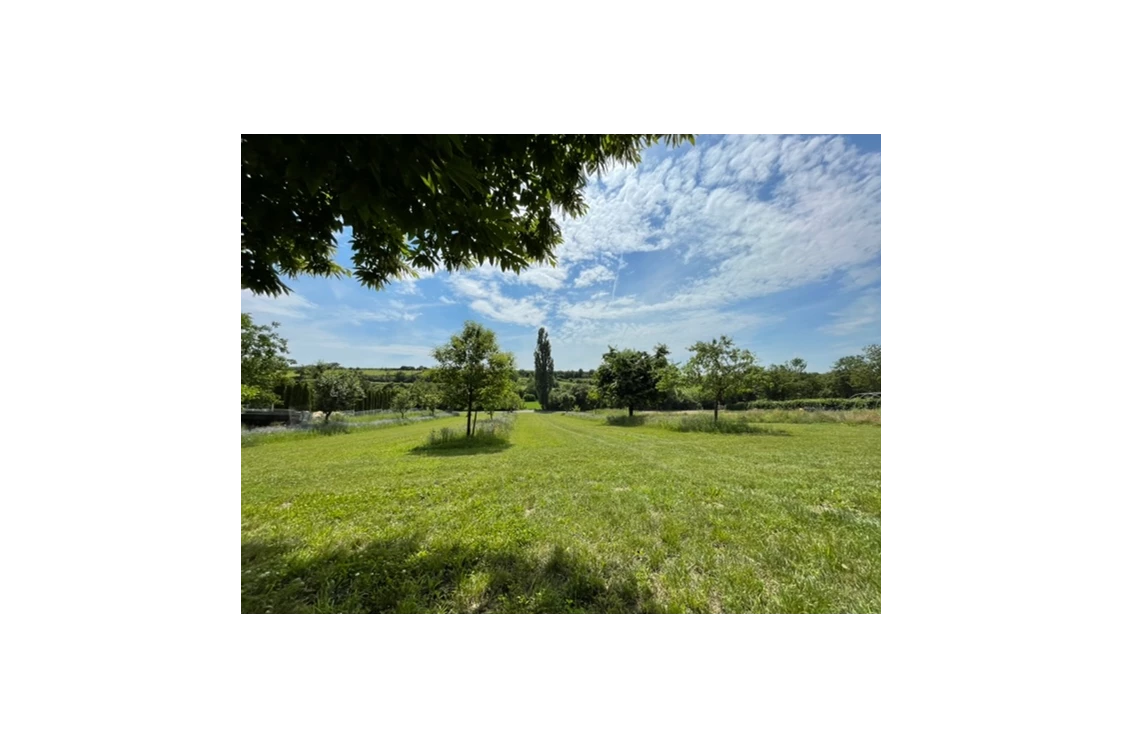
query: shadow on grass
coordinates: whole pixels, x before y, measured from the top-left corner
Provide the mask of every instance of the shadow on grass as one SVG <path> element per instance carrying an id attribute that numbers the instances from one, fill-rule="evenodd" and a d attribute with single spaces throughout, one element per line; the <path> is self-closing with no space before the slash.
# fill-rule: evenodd
<path id="1" fill-rule="evenodd" d="M 648 416 L 642 415 L 634 416 L 606 416 L 606 425 L 624 427 L 634 427 L 644 425 L 647 421 Z"/>
<path id="2" fill-rule="evenodd" d="M 464 438 L 458 441 L 441 443 L 435 445 L 427 444 L 419 445 L 411 449 L 410 453 L 415 455 L 449 457 L 464 456 L 469 455 L 498 453 L 509 449 L 512 445 L 506 441 L 486 441 L 479 438 L 468 439 Z"/>
<path id="3" fill-rule="evenodd" d="M 653 595 L 622 570 L 602 567 L 557 546 L 538 554 L 528 550 L 457 544 L 426 545 L 413 536 L 360 541 L 312 556 L 302 553 L 299 545 L 291 542 L 244 542 L 242 546 L 242 613 L 348 612 L 352 613 L 495 612 L 559 613 L 564 612 L 617 613 L 654 611 Z"/>

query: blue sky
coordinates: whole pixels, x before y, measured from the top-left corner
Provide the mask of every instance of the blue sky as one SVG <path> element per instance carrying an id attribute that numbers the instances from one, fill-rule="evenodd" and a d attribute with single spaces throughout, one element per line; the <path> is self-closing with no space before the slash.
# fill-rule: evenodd
<path id="1" fill-rule="evenodd" d="M 880 136 L 869 136 L 701 136 L 694 146 L 648 148 L 639 167 L 618 166 L 590 182 L 585 194 L 590 210 L 579 219 L 559 218 L 565 241 L 557 253 L 557 267 L 536 266 L 518 275 L 487 266 L 453 274 L 443 271 L 415 280 L 395 282 L 382 292 L 365 289 L 354 279 L 301 278 L 287 282 L 295 293 L 275 299 L 242 293 L 242 311 L 252 313 L 256 322 L 278 321 L 293 358 L 304 364 L 321 359 L 351 366 L 433 365 L 430 353 L 471 318 L 495 330 L 502 348 L 514 352 L 518 368 L 531 369 L 538 326 L 548 328 L 556 369 L 595 368 L 609 345 L 650 350 L 659 342 L 669 345 L 674 361 L 686 360 L 690 343 L 726 334 L 766 365 L 802 356 L 811 370 L 826 371 L 838 358 L 880 341 Z M 349 234 L 340 237 L 339 263 L 349 267 Z"/>

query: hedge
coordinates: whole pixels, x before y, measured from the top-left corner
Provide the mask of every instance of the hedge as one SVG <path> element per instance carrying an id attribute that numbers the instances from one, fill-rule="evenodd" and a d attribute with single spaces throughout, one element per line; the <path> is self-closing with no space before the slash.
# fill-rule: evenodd
<path id="1" fill-rule="evenodd" d="M 866 409 L 880 409 L 881 405 L 880 398 L 824 398 L 822 399 L 797 399 L 780 401 L 774 400 L 759 400 L 729 404 L 727 409 L 731 411 L 766 409 L 793 410 L 799 409 L 812 410 L 843 410 Z"/>

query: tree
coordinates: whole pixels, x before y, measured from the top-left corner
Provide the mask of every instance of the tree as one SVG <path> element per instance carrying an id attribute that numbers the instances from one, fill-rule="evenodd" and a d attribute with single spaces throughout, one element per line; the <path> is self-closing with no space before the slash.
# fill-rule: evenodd
<path id="1" fill-rule="evenodd" d="M 869 370 L 869 389 L 865 391 L 874 392 L 880 392 L 881 388 L 881 344 L 875 344 L 864 347 L 864 357 Z"/>
<path id="2" fill-rule="evenodd" d="M 554 364 L 551 353 L 551 347 L 545 328 L 539 328 L 537 342 L 534 354 L 535 372 L 535 386 L 536 394 L 543 410 L 549 409 L 550 393 L 555 383 L 554 374 Z"/>
<path id="3" fill-rule="evenodd" d="M 699 341 L 687 349 L 694 354 L 685 365 L 684 372 L 688 381 L 701 389 L 703 397 L 714 399 L 714 421 L 718 420 L 719 408 L 727 396 L 748 386 L 754 358 L 749 351 L 735 348 L 731 339 L 723 335 L 709 343 Z"/>
<path id="4" fill-rule="evenodd" d="M 408 410 L 414 405 L 414 398 L 409 388 L 401 388 L 395 392 L 391 402 L 391 409 L 400 413 L 401 417 L 404 419 Z"/>
<path id="5" fill-rule="evenodd" d="M 635 407 L 646 407 L 659 400 L 657 357 L 642 351 L 627 349 L 620 351 L 610 347 L 608 352 L 602 355 L 602 363 L 594 375 L 596 386 L 602 397 L 615 404 L 628 407 L 629 417 L 633 416 Z"/>
<path id="6" fill-rule="evenodd" d="M 357 374 L 350 370 L 340 368 L 326 369 L 316 380 L 314 387 L 316 406 L 325 413 L 325 424 L 333 412 L 353 407 L 356 402 L 362 400 L 365 394 L 361 381 Z"/>
<path id="7" fill-rule="evenodd" d="M 266 325 L 254 325 L 251 314 L 241 313 L 241 343 L 242 347 L 241 370 L 242 404 L 273 404 L 277 399 L 272 390 L 289 371 L 289 366 L 296 363 L 287 357 L 288 352 L 287 343 L 275 330 L 280 326 L 276 321 Z"/>
<path id="8" fill-rule="evenodd" d="M 840 358 L 832 367 L 831 377 L 835 394 L 840 397 L 849 397 L 855 394 L 865 392 L 880 392 L 880 361 L 881 345 L 877 344 L 866 347 L 862 355 L 853 355 Z"/>
<path id="9" fill-rule="evenodd" d="M 493 418 L 494 411 L 508 409 L 511 404 L 519 401 L 517 390 L 517 374 L 514 367 L 514 356 L 509 353 L 501 353 L 492 357 L 489 363 L 494 371 L 490 381 L 483 389 L 480 396 L 481 409 L 486 410 L 489 414 L 489 418 Z"/>
<path id="10" fill-rule="evenodd" d="M 592 406 L 592 402 L 590 396 L 592 392 L 592 388 L 588 384 L 579 383 L 573 387 L 572 391 L 575 405 L 582 411 L 589 410 Z"/>
<path id="11" fill-rule="evenodd" d="M 432 379 L 428 372 L 425 372 L 411 388 L 414 403 L 418 408 L 429 411 L 431 415 L 435 415 L 435 409 L 441 405 L 441 394 L 439 389 Z"/>
<path id="12" fill-rule="evenodd" d="M 335 235 L 350 226 L 353 272 L 364 287 L 382 288 L 391 279 L 416 276 L 418 270 L 470 268 L 486 261 L 516 272 L 542 261 L 553 263 L 562 238 L 551 209 L 576 218 L 587 210 L 583 194 L 590 173 L 601 173 L 612 161 L 638 165 L 644 148 L 662 141 L 672 146 L 695 141 L 691 135 L 387 135 L 279 136 L 243 135 L 241 143 L 241 287 L 259 294 L 279 295 L 290 290 L 280 279 L 305 274 L 337 277 L 350 274 L 334 261 Z"/>
<path id="13" fill-rule="evenodd" d="M 452 336 L 449 343 L 434 349 L 433 356 L 438 362 L 435 375 L 448 403 L 465 404 L 467 412 L 466 435 L 470 438 L 472 434 L 472 411 L 479 407 L 486 390 L 495 387 L 497 379 L 512 378 L 515 374 L 512 355 L 499 350 L 494 332 L 473 321 L 466 321 L 460 334 Z"/>

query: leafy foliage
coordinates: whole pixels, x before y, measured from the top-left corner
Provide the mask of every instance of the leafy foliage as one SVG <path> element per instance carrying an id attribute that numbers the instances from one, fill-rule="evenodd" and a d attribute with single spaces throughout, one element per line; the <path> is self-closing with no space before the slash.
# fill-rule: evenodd
<path id="1" fill-rule="evenodd" d="M 251 314 L 241 313 L 241 339 L 242 351 L 241 366 L 242 404 L 269 404 L 278 400 L 271 391 L 288 374 L 288 367 L 296 362 L 287 357 L 288 352 L 287 343 L 276 331 L 280 324 L 275 322 L 268 325 L 254 325 Z"/>
<path id="2" fill-rule="evenodd" d="M 436 410 L 441 404 L 441 393 L 439 388 L 430 375 L 426 374 L 413 385 L 409 391 L 415 406 L 421 409 L 429 411 L 431 415 L 434 415 Z"/>
<path id="3" fill-rule="evenodd" d="M 832 370 L 833 388 L 838 395 L 845 397 L 864 392 L 880 392 L 881 386 L 880 359 L 881 345 L 870 345 L 865 348 L 862 355 L 846 356 L 836 362 Z"/>
<path id="4" fill-rule="evenodd" d="M 538 400 L 544 409 L 550 409 L 550 394 L 555 383 L 554 372 L 554 363 L 552 358 L 550 342 L 545 328 L 539 328 L 534 356 L 535 370 L 535 389 Z"/>
<path id="5" fill-rule="evenodd" d="M 514 410 L 522 405 L 516 389 L 516 378 L 513 355 L 509 353 L 499 353 L 491 358 L 489 365 L 494 369 L 492 378 L 482 391 L 480 398 L 480 409 L 485 410 L 492 414 L 497 410 Z"/>
<path id="6" fill-rule="evenodd" d="M 731 339 L 723 335 L 709 343 L 702 341 L 697 342 L 688 349 L 694 354 L 687 363 L 684 370 L 687 381 L 699 388 L 704 396 L 712 398 L 714 402 L 714 421 L 717 421 L 719 407 L 727 396 L 748 385 L 752 370 L 753 356 L 749 351 L 735 348 Z"/>
<path id="7" fill-rule="evenodd" d="M 631 349 L 619 351 L 612 347 L 602 357 L 603 364 L 595 371 L 594 379 L 601 396 L 609 403 L 627 407 L 631 416 L 636 408 L 650 407 L 660 400 L 661 394 L 658 385 L 662 370 L 669 364 L 666 360 L 667 348 L 661 345 L 656 348 L 655 355 Z"/>
<path id="8" fill-rule="evenodd" d="M 674 146 L 694 139 L 687 135 L 488 135 L 242 136 L 241 267 L 242 288 L 274 296 L 289 291 L 280 276 L 295 277 L 302 273 L 337 277 L 348 273 L 334 261 L 336 233 L 351 226 L 354 274 L 365 287 L 381 288 L 391 279 L 414 276 L 418 270 L 469 268 L 487 261 L 517 272 L 536 262 L 553 262 L 562 237 L 551 210 L 556 207 L 569 216 L 581 216 L 587 208 L 583 195 L 589 173 L 600 172 L 613 161 L 638 165 L 643 149 L 662 140 Z"/>
<path id="9" fill-rule="evenodd" d="M 403 419 L 406 414 L 414 405 L 414 398 L 410 390 L 404 388 L 397 391 L 394 395 L 391 401 L 391 408 L 401 414 Z"/>
<path id="10" fill-rule="evenodd" d="M 453 335 L 448 344 L 435 348 L 433 355 L 439 365 L 434 374 L 435 380 L 441 387 L 446 404 L 456 407 L 463 405 L 467 412 L 466 436 L 470 438 L 472 434 L 472 412 L 482 407 L 482 400 L 496 391 L 505 387 L 504 380 L 512 380 L 515 375 L 513 355 L 500 351 L 494 332 L 473 321 L 466 321 L 460 335 Z"/>
<path id="11" fill-rule="evenodd" d="M 363 399 L 364 393 L 361 380 L 355 372 L 345 369 L 328 369 L 319 375 L 315 382 L 315 400 L 318 408 L 325 412 L 325 421 L 329 420 L 333 412 L 350 408 Z"/>

